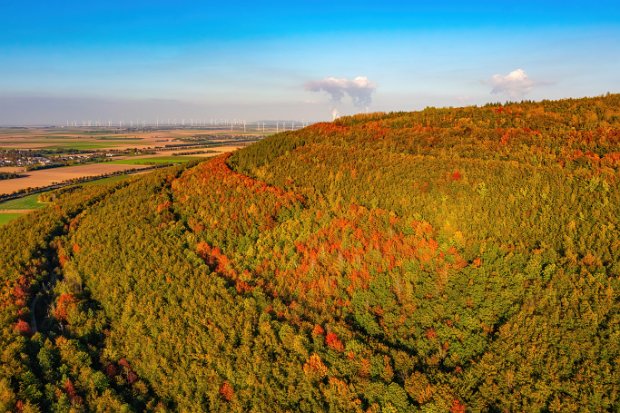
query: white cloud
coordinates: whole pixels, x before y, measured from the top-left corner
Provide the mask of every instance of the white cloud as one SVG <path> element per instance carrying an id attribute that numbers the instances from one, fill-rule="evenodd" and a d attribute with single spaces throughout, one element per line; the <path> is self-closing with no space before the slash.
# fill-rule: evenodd
<path id="1" fill-rule="evenodd" d="M 523 69 L 517 69 L 505 75 L 496 74 L 492 76 L 491 81 L 493 88 L 491 91 L 492 94 L 503 94 L 508 95 L 511 97 L 517 97 L 522 96 L 530 92 L 535 84 L 535 82 L 531 80 Z"/>
<path id="2" fill-rule="evenodd" d="M 324 91 L 330 95 L 333 102 L 340 102 L 346 94 L 350 97 L 354 105 L 361 107 L 366 107 L 370 105 L 372 101 L 372 94 L 377 87 L 365 76 L 359 76 L 351 80 L 344 78 L 328 77 L 322 80 L 310 81 L 305 84 L 305 89 L 309 91 L 316 92 Z"/>

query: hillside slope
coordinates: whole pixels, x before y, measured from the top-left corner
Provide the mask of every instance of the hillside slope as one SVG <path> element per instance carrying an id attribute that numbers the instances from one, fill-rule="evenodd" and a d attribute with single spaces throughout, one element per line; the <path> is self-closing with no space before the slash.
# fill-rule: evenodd
<path id="1" fill-rule="evenodd" d="M 542 411 L 606 411 L 619 409 L 620 357 L 620 94 L 597 98 L 357 116 L 276 135 L 226 157 L 158 172 L 131 181 L 61 192 L 52 206 L 0 229 L 2 298 L 0 310 L 0 410 L 19 411 Z"/>

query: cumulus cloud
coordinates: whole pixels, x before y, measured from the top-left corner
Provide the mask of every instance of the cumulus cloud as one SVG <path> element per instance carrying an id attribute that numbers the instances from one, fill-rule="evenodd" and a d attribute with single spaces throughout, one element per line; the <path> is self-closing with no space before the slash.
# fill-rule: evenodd
<path id="1" fill-rule="evenodd" d="M 504 94 L 513 97 L 517 97 L 522 96 L 530 92 L 535 84 L 535 82 L 531 80 L 523 69 L 517 69 L 505 75 L 494 74 L 491 79 L 491 84 L 493 87 L 491 91 L 492 94 Z"/>
<path id="2" fill-rule="evenodd" d="M 360 107 L 366 107 L 370 105 L 372 101 L 372 93 L 375 91 L 376 87 L 367 77 L 359 76 L 353 79 L 330 77 L 320 80 L 310 81 L 305 84 L 305 90 L 315 92 L 325 92 L 329 94 L 333 102 L 338 103 L 347 95 L 350 97 L 354 105 Z"/>

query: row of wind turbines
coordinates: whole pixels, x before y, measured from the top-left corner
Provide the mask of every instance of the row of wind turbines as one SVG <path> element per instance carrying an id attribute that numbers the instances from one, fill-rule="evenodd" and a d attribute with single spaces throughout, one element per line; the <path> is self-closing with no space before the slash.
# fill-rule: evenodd
<path id="1" fill-rule="evenodd" d="M 97 120 L 94 121 L 90 120 L 67 120 L 62 127 L 115 128 L 127 128 L 131 129 L 136 128 L 153 128 L 157 129 L 162 128 L 187 128 L 216 129 L 242 130 L 243 132 L 275 130 L 278 132 L 290 131 L 300 129 L 309 125 L 309 122 L 303 121 L 260 121 L 248 122 L 244 120 L 235 119 L 231 120 L 222 119 L 198 120 L 192 118 L 188 119 L 183 119 L 169 118 L 165 120 L 157 119 L 153 121 L 142 120 L 138 119 L 134 120 L 103 121 Z"/>

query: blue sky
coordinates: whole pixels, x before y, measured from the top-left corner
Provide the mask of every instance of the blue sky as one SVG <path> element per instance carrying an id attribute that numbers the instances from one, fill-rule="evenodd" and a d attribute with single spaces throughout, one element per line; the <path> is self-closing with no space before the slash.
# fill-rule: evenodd
<path id="1" fill-rule="evenodd" d="M 215 119 L 280 119 L 329 120 L 334 109 L 343 114 L 367 111 L 413 110 L 429 106 L 456 106 L 511 100 L 590 96 L 620 91 L 620 7 L 616 1 L 489 2 L 313 1 L 302 2 L 124 1 L 35 1 L 0 0 L 0 9 L 5 17 L 0 28 L 0 124 L 62 123 L 66 120 L 149 120 L 173 118 Z"/>

